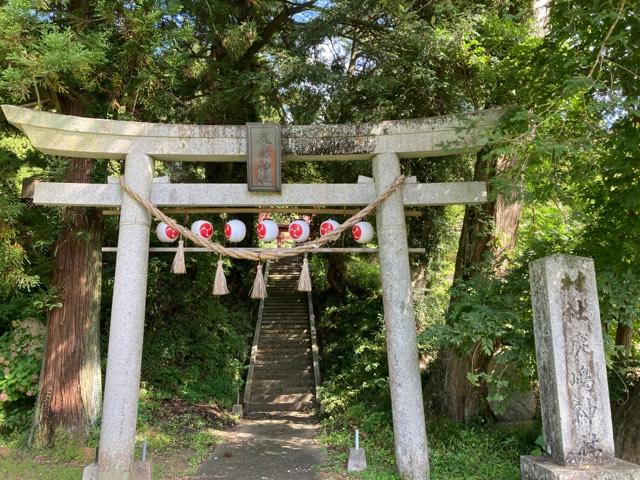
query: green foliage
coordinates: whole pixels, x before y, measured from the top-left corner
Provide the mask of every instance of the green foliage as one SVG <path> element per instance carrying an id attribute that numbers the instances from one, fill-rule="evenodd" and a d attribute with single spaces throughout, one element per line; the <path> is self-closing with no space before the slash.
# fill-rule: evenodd
<path id="1" fill-rule="evenodd" d="M 222 438 L 216 429 L 232 422 L 231 417 L 212 406 L 203 405 L 193 406 L 176 397 L 172 398 L 166 398 L 166 393 L 148 389 L 141 389 L 139 412 L 139 424 L 136 436 L 136 449 L 140 450 L 144 441 L 147 441 L 150 454 L 158 459 L 171 458 L 177 454 L 182 455 L 188 471 L 180 474 L 192 474 L 205 459 L 214 447 L 222 442 Z"/>
<path id="2" fill-rule="evenodd" d="M 427 423 L 431 464 L 431 475 L 432 479 L 453 480 L 513 480 L 520 478 L 519 465 L 519 457 L 523 454 L 530 454 L 536 443 L 537 431 L 526 429 L 511 431 L 489 428 L 485 425 L 477 424 L 465 425 L 442 420 Z M 357 424 L 361 434 L 361 445 L 367 452 L 368 468 L 364 473 L 353 474 L 354 478 L 360 478 L 364 480 L 394 480 L 399 478 L 395 470 L 394 456 L 389 453 L 393 451 L 393 432 L 390 412 L 385 412 L 365 413 Z M 345 417 L 324 420 L 321 441 L 327 445 L 330 454 L 331 468 L 339 472 L 343 469 L 349 447 L 353 447 L 353 423 Z M 368 407 L 362 404 L 361 408 L 366 411 Z"/>
<path id="3" fill-rule="evenodd" d="M 35 319 L 14 322 L 12 330 L 0 336 L 0 430 L 10 431 L 24 429 L 30 420 L 31 414 L 30 410 L 34 405 L 38 387 L 38 377 L 41 365 L 45 333 L 43 325 Z"/>
<path id="4" fill-rule="evenodd" d="M 210 255 L 203 255 L 198 258 L 188 258 L 188 273 L 182 277 L 169 273 L 169 257 L 152 257 L 149 264 L 148 299 L 148 316 L 143 354 L 143 379 L 155 388 L 194 403 L 211 402 L 226 406 L 235 404 L 237 394 L 242 385 L 248 341 L 251 333 L 251 315 L 244 305 L 222 302 L 210 294 L 217 260 Z"/>
<path id="5" fill-rule="evenodd" d="M 355 257 L 348 262 L 345 283 L 348 287 L 346 299 L 328 299 L 331 303 L 324 306 L 319 317 L 318 326 L 323 344 L 323 360 L 321 364 L 325 370 L 323 383 L 319 388 L 319 395 L 322 400 L 323 410 L 329 415 L 342 415 L 346 413 L 358 418 L 359 412 L 350 410 L 355 405 L 366 404 L 376 409 L 384 409 L 389 407 L 386 348 L 378 263 Z M 322 298 L 322 293 L 316 290 L 314 299 Z"/>
<path id="6" fill-rule="evenodd" d="M 79 465 L 52 465 L 49 463 L 42 463 L 35 459 L 28 458 L 24 455 L 2 459 L 0 463 L 0 474 L 4 478 L 10 479 L 33 480 L 74 480 L 81 477 L 83 467 Z"/>

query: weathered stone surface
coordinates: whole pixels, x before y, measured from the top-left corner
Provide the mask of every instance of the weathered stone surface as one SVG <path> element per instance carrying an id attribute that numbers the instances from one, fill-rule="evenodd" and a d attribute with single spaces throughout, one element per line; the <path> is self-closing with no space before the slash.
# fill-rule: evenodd
<path id="1" fill-rule="evenodd" d="M 530 263 L 531 294 L 534 317 L 534 327 L 540 387 L 543 427 L 548 452 L 556 464 L 570 466 L 603 464 L 615 455 L 603 343 L 593 260 L 588 258 L 560 255 L 554 255 Z"/>
<path id="2" fill-rule="evenodd" d="M 137 461 L 133 463 L 132 473 L 131 476 L 131 480 L 152 480 L 152 467 L 150 461 Z"/>
<path id="3" fill-rule="evenodd" d="M 347 468 L 348 472 L 358 472 L 366 470 L 367 467 L 367 463 L 365 451 L 363 448 L 349 448 L 349 454 Z"/>
<path id="4" fill-rule="evenodd" d="M 151 185 L 151 202 L 160 207 L 195 207 L 306 206 L 365 206 L 377 197 L 374 184 L 282 184 L 282 193 L 248 192 L 246 184 L 160 184 Z M 39 182 L 35 188 L 34 203 L 38 205 L 79 206 L 91 206 L 105 208 L 119 207 L 122 200 L 122 192 L 119 184 L 92 184 Z M 482 182 L 463 182 L 455 183 L 405 184 L 403 196 L 405 206 L 434 206 L 458 204 L 477 204 L 486 202 L 486 184 Z"/>
<path id="5" fill-rule="evenodd" d="M 396 192 L 377 208 L 376 213 L 385 326 L 393 422 L 396 463 L 400 476 L 404 480 L 426 480 L 429 476 L 429 465 L 423 401 L 418 355 L 415 320 L 411 289 L 411 280 L 402 192 Z M 373 174 L 377 191 L 379 194 L 391 185 L 400 173 L 400 162 L 394 153 L 375 156 L 373 163 Z M 410 187 L 406 184 L 403 189 Z"/>
<path id="6" fill-rule="evenodd" d="M 39 150 L 45 153 L 73 157 L 122 159 L 129 153 L 145 153 L 159 160 L 180 161 L 246 161 L 246 126 L 216 126 L 178 125 L 96 119 L 68 116 L 7 105 L 1 107 L 8 121 L 22 130 Z M 473 113 L 420 119 L 389 121 L 371 124 L 287 126 L 282 128 L 282 145 L 284 159 L 335 160 L 366 160 L 378 153 L 395 152 L 402 158 L 435 156 L 477 151 L 484 145 L 487 131 L 491 130 L 503 114 L 503 110 L 493 109 Z"/>
<path id="7" fill-rule="evenodd" d="M 121 211 L 112 305 L 100 440 L 98 465 L 100 480 L 127 480 L 131 478 L 136 427 L 145 312 L 149 240 L 150 232 L 150 214 L 132 198 L 124 198 Z M 130 185 L 142 196 L 148 198 L 150 193 L 153 175 L 153 162 L 149 156 L 133 154 L 127 157 L 125 164 L 125 175 Z"/>
<path id="8" fill-rule="evenodd" d="M 640 480 L 640 466 L 617 459 L 613 459 L 608 463 L 604 465 L 588 466 L 576 467 L 560 466 L 554 463 L 550 458 L 544 457 L 521 457 L 521 468 L 522 480 Z"/>
<path id="9" fill-rule="evenodd" d="M 84 467 L 83 472 L 82 480 L 98 480 L 98 466 L 95 462 Z"/>

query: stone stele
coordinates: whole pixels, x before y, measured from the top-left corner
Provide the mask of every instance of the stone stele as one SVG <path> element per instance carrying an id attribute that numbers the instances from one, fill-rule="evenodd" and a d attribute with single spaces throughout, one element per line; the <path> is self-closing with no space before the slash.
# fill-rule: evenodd
<path id="1" fill-rule="evenodd" d="M 640 480 L 640 466 L 615 459 L 613 435 L 603 342 L 593 259 L 563 255 L 554 255 L 530 263 L 530 276 L 536 350 L 540 388 L 543 429 L 549 458 L 523 457 L 521 461 L 522 478 L 526 480 Z"/>

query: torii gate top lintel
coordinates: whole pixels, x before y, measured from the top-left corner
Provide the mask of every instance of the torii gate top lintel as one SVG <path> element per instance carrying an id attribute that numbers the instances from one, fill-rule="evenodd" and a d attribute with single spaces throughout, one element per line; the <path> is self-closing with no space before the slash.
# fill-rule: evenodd
<path id="1" fill-rule="evenodd" d="M 38 150 L 50 154 L 73 157 L 123 159 L 129 153 L 144 153 L 158 160 L 211 162 L 232 161 L 246 161 L 246 125 L 212 126 L 203 125 L 165 124 L 86 118 L 58 114 L 9 105 L 2 105 L 2 109 L 8 121 L 24 132 Z M 401 158 L 434 157 L 477 151 L 484 145 L 487 132 L 493 128 L 504 112 L 501 108 L 470 113 L 418 119 L 396 120 L 372 123 L 329 125 L 286 126 L 282 128 L 282 146 L 284 160 L 371 160 L 376 154 L 393 152 Z"/>

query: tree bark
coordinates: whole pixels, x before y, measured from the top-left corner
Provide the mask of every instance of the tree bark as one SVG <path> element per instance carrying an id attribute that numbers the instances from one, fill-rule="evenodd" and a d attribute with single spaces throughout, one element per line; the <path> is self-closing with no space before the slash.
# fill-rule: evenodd
<path id="1" fill-rule="evenodd" d="M 454 281 L 464 281 L 480 271 L 490 262 L 490 268 L 485 272 L 489 275 L 504 275 L 508 265 L 504 256 L 515 246 L 522 205 L 514 191 L 504 194 L 498 194 L 496 200 L 479 206 L 469 206 L 466 210 L 457 253 L 454 277 Z M 486 391 L 484 386 L 478 387 L 471 384 L 468 379 L 468 373 L 484 372 L 491 358 L 476 347 L 467 355 L 463 355 L 454 348 L 441 348 L 431 370 L 431 376 L 427 386 L 427 396 L 432 414 L 446 416 L 456 421 L 468 421 L 482 413 Z M 514 159 L 507 157 L 493 158 L 480 152 L 477 157 L 474 173 L 474 181 L 488 181 L 495 176 L 503 174 L 513 167 Z M 455 298 L 451 298 L 451 303 L 455 303 Z"/>
<path id="2" fill-rule="evenodd" d="M 624 460 L 635 463 L 640 463 L 640 441 L 637 439 L 640 431 L 640 415 L 637 414 L 640 412 L 640 385 L 636 385 L 630 393 L 629 399 L 621 406 L 614 408 L 614 414 L 613 418 L 614 422 L 616 456 Z"/>
<path id="3" fill-rule="evenodd" d="M 32 432 L 32 441 L 41 446 L 50 446 L 60 431 L 77 440 L 83 440 L 98 418 L 101 406 L 102 387 L 100 364 L 99 334 L 101 279 L 102 218 L 100 212 L 93 209 L 69 208 L 63 212 L 63 229 L 54 247 L 54 269 L 51 281 L 51 289 L 61 296 L 62 306 L 48 312 L 47 325 L 47 338 L 36 411 Z M 71 159 L 65 177 L 66 183 L 90 182 L 94 161 L 90 159 Z M 74 101 L 66 105 L 64 113 L 79 115 L 83 113 L 82 105 Z"/>
<path id="4" fill-rule="evenodd" d="M 616 333 L 616 337 L 615 341 L 617 346 L 622 346 L 627 354 L 631 353 L 631 351 L 633 344 L 633 336 L 634 332 L 632 327 L 621 323 L 619 323 L 617 327 Z"/>
<path id="5" fill-rule="evenodd" d="M 344 298 L 346 291 L 345 279 L 346 277 L 346 269 L 345 256 L 341 254 L 329 254 L 328 257 L 327 280 L 330 287 L 330 291 L 338 298 Z"/>

